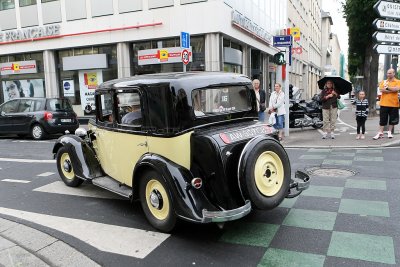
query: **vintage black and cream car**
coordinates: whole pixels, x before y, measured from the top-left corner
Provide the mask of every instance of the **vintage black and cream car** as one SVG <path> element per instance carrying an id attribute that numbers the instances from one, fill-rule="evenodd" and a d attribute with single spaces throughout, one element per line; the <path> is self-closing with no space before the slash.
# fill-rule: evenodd
<path id="1" fill-rule="evenodd" d="M 172 230 L 178 218 L 198 223 L 223 222 L 238 219 L 248 214 L 253 209 L 271 209 L 279 205 L 285 197 L 295 197 L 309 186 L 309 176 L 299 171 L 292 179 L 288 155 L 278 140 L 276 132 L 272 127 L 257 120 L 256 97 L 251 82 L 246 76 L 237 74 L 204 72 L 200 73 L 179 73 L 146 75 L 110 81 L 102 84 L 95 92 L 96 118 L 89 121 L 88 130 L 78 129 L 74 135 L 66 135 L 58 139 L 53 149 L 59 173 L 66 185 L 75 187 L 86 181 L 121 195 L 132 200 L 140 200 L 146 217 L 153 226 L 162 231 Z"/>

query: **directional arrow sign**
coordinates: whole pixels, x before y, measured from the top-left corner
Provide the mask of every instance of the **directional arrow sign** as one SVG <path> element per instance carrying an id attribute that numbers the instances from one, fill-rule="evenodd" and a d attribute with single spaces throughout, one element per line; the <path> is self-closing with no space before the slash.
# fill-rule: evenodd
<path id="1" fill-rule="evenodd" d="M 379 16 L 387 18 L 392 18 L 396 19 L 399 18 L 400 20 L 400 3 L 397 3 L 388 1 L 384 1 L 380 0 L 374 5 L 374 9 L 379 15 Z"/>
<path id="2" fill-rule="evenodd" d="M 378 30 L 391 30 L 400 31 L 400 22 L 396 21 L 391 21 L 379 19 L 375 19 L 373 23 L 373 26 Z"/>
<path id="3" fill-rule="evenodd" d="M 380 32 L 375 32 L 373 35 L 373 36 L 377 42 L 394 43 L 400 43 L 400 36 L 399 34 L 395 34 Z"/>
<path id="4" fill-rule="evenodd" d="M 400 46 L 388 45 L 375 45 L 374 48 L 375 51 L 380 54 L 400 54 Z"/>

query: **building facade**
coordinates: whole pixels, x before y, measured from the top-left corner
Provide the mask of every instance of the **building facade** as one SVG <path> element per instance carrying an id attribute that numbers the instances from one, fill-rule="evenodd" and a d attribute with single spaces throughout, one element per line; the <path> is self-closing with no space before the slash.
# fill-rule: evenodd
<path id="1" fill-rule="evenodd" d="M 100 5 L 98 0 L 0 0 L 0 103 L 9 99 L 8 84 L 17 81 L 21 88 L 21 96 L 67 97 L 71 100 L 78 115 L 91 114 L 94 108 L 93 94 L 97 85 L 104 81 L 140 74 L 167 72 L 179 72 L 184 70 L 181 55 L 183 49 L 180 45 L 189 43 L 181 41 L 181 32 L 190 33 L 190 46 L 186 49 L 189 56 L 189 61 L 185 68 L 189 71 L 225 71 L 243 73 L 252 78 L 259 78 L 264 88 L 269 88 L 276 78 L 271 58 L 278 50 L 272 46 L 272 37 L 285 27 L 287 16 L 287 4 L 276 0 L 270 1 L 254 0 L 247 2 L 236 0 L 150 0 L 135 1 L 129 0 L 102 0 Z"/>
<path id="2" fill-rule="evenodd" d="M 293 43 L 292 56 L 293 57 L 290 76 L 290 82 L 295 86 L 304 90 L 303 97 L 306 98 L 311 98 L 314 94 L 319 92 L 317 86 L 317 81 L 321 78 L 322 70 L 321 34 L 322 30 L 321 19 L 321 0 L 288 0 L 288 27 L 292 29 L 297 27 L 300 31 L 300 37 L 297 42 L 296 39 Z"/>
<path id="3" fill-rule="evenodd" d="M 323 74 L 324 76 L 329 75 L 341 76 L 342 74 L 344 78 L 343 70 L 344 66 L 344 62 L 341 62 L 343 56 L 339 42 L 338 36 L 332 32 L 331 26 L 333 25 L 333 21 L 330 13 L 322 11 L 322 36 L 321 45 L 323 53 L 322 54 L 322 60 Z"/>

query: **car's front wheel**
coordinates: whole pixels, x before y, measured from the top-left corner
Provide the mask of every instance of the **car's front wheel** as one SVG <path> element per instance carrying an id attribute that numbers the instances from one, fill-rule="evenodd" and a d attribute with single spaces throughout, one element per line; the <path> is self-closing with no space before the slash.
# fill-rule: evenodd
<path id="1" fill-rule="evenodd" d="M 74 172 L 72 164 L 71 158 L 68 151 L 65 147 L 62 147 L 58 150 L 56 159 L 57 163 L 57 168 L 60 176 L 64 183 L 68 186 L 73 187 L 77 187 L 82 184 L 83 180 L 77 177 Z"/>
<path id="2" fill-rule="evenodd" d="M 34 124 L 31 129 L 31 135 L 34 140 L 41 140 L 45 138 L 46 134 L 44 128 L 39 124 Z"/>
<path id="3" fill-rule="evenodd" d="M 176 223 L 176 216 L 172 204 L 171 199 L 168 188 L 164 180 L 157 172 L 148 170 L 142 175 L 139 187 L 139 191 L 141 204 L 146 217 L 152 226 L 164 232 L 168 232 L 172 230 Z"/>
<path id="4" fill-rule="evenodd" d="M 244 174 L 241 178 L 241 187 L 244 195 L 250 199 L 255 208 L 262 209 L 271 209 L 279 205 L 287 195 L 289 189 L 291 174 L 289 159 L 283 147 L 277 142 L 273 140 L 266 139 L 259 142 L 252 148 L 252 152 L 247 159 Z"/>

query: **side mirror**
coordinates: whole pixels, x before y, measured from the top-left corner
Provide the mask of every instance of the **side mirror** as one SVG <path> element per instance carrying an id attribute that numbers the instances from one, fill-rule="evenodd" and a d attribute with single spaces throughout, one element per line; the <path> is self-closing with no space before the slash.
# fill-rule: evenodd
<path id="1" fill-rule="evenodd" d="M 7 114 L 3 111 L 1 111 L 0 115 L 3 116 L 5 116 Z"/>

